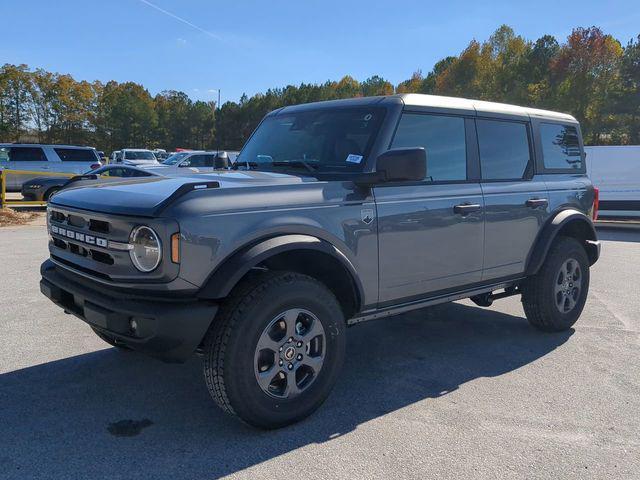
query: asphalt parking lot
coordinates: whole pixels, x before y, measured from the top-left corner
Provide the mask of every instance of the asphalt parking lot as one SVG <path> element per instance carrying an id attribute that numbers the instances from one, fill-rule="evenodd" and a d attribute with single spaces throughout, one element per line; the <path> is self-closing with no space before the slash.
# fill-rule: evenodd
<path id="1" fill-rule="evenodd" d="M 637 272 L 640 265 L 640 231 L 601 230 L 603 257 L 592 271 L 591 293 L 584 312 L 574 330 L 560 334 L 541 334 L 528 326 L 517 297 L 499 301 L 489 310 L 464 302 L 357 326 L 349 330 L 348 359 L 341 379 L 326 404 L 308 420 L 280 431 L 262 432 L 243 425 L 219 411 L 208 397 L 198 357 L 183 365 L 166 365 L 138 354 L 119 352 L 99 340 L 85 324 L 54 307 L 38 290 L 39 265 L 46 256 L 46 234 L 42 225 L 0 229 L 0 282 L 3 300 L 0 309 L 0 478 L 110 478 L 273 478 L 327 479 L 332 478 L 547 478 L 640 478 L 640 292 Z"/>

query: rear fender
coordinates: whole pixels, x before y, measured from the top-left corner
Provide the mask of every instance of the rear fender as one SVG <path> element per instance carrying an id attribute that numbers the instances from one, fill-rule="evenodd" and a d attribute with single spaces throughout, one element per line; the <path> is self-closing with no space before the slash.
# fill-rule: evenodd
<path id="1" fill-rule="evenodd" d="M 532 275 L 536 274 L 543 264 L 554 241 L 558 235 L 571 236 L 584 244 L 591 266 L 598 260 L 600 247 L 592 220 L 586 214 L 574 209 L 567 209 L 559 212 L 548 221 L 542 229 L 537 238 L 527 260 L 527 266 L 525 271 L 527 275 Z"/>

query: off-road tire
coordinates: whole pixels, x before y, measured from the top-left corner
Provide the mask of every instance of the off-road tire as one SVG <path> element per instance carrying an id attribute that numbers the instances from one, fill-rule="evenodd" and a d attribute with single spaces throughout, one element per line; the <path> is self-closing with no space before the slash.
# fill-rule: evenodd
<path id="1" fill-rule="evenodd" d="M 552 244 L 544 263 L 538 273 L 527 279 L 522 286 L 522 302 L 526 317 L 531 325 L 543 331 L 552 332 L 565 331 L 572 327 L 578 319 L 585 305 L 589 287 L 589 261 L 585 250 L 579 241 L 570 237 L 560 237 Z M 569 259 L 574 259 L 578 262 L 581 273 L 581 290 L 574 306 L 570 311 L 563 313 L 556 307 L 554 290 L 560 268 Z"/>
<path id="2" fill-rule="evenodd" d="M 266 429 L 279 428 L 299 421 L 311 414 L 324 402 L 335 384 L 341 369 L 345 355 L 346 325 L 343 312 L 337 300 L 324 284 L 308 276 L 292 272 L 269 271 L 251 274 L 236 287 L 221 307 L 204 341 L 204 377 L 210 394 L 219 407 L 255 427 Z M 313 383 L 295 398 L 275 398 L 269 395 L 257 384 L 254 368 L 254 356 L 259 339 L 268 324 L 283 311 L 290 308 L 301 308 L 312 312 L 323 325 L 326 341 L 326 351 L 323 365 Z"/>
<path id="3" fill-rule="evenodd" d="M 131 349 L 127 346 L 117 341 L 112 337 L 108 335 L 101 332 L 95 328 L 91 327 L 95 334 L 102 340 L 112 346 L 122 351 L 130 351 Z"/>

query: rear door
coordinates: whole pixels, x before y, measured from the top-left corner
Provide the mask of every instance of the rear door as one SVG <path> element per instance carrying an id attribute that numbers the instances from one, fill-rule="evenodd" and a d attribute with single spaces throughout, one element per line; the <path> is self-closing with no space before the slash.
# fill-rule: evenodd
<path id="1" fill-rule="evenodd" d="M 414 300 L 481 281 L 483 261 L 484 221 L 482 192 L 477 176 L 477 154 L 473 137 L 473 119 L 461 116 L 406 112 L 401 117 L 391 148 L 412 147 L 424 147 L 427 155 L 427 176 L 423 181 L 414 183 L 384 184 L 374 188 L 378 219 L 379 245 L 379 294 L 380 306 Z"/>
<path id="2" fill-rule="evenodd" d="M 8 160 L 5 167 L 10 170 L 19 170 L 32 172 L 36 173 L 20 174 L 9 174 L 7 177 L 7 188 L 15 191 L 20 189 L 23 183 L 25 183 L 36 177 L 41 176 L 41 173 L 49 171 L 50 165 L 42 148 L 37 146 L 12 146 L 7 148 L 6 152 Z"/>
<path id="3" fill-rule="evenodd" d="M 483 280 L 488 280 L 520 275 L 524 272 L 527 257 L 539 231 L 549 215 L 549 198 L 543 178 L 534 174 L 534 153 L 530 123 L 526 120 L 515 120 L 479 118 L 476 121 L 481 174 L 485 208 L 484 264 Z"/>

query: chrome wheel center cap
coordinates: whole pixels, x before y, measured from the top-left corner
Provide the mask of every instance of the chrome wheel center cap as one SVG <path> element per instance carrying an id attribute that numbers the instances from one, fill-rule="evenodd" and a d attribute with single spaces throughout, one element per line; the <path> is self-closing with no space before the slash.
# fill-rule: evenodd
<path id="1" fill-rule="evenodd" d="M 284 358 L 288 361 L 290 361 L 294 359 L 296 351 L 295 352 L 295 348 L 291 347 L 289 347 L 285 350 L 284 354 Z"/>

